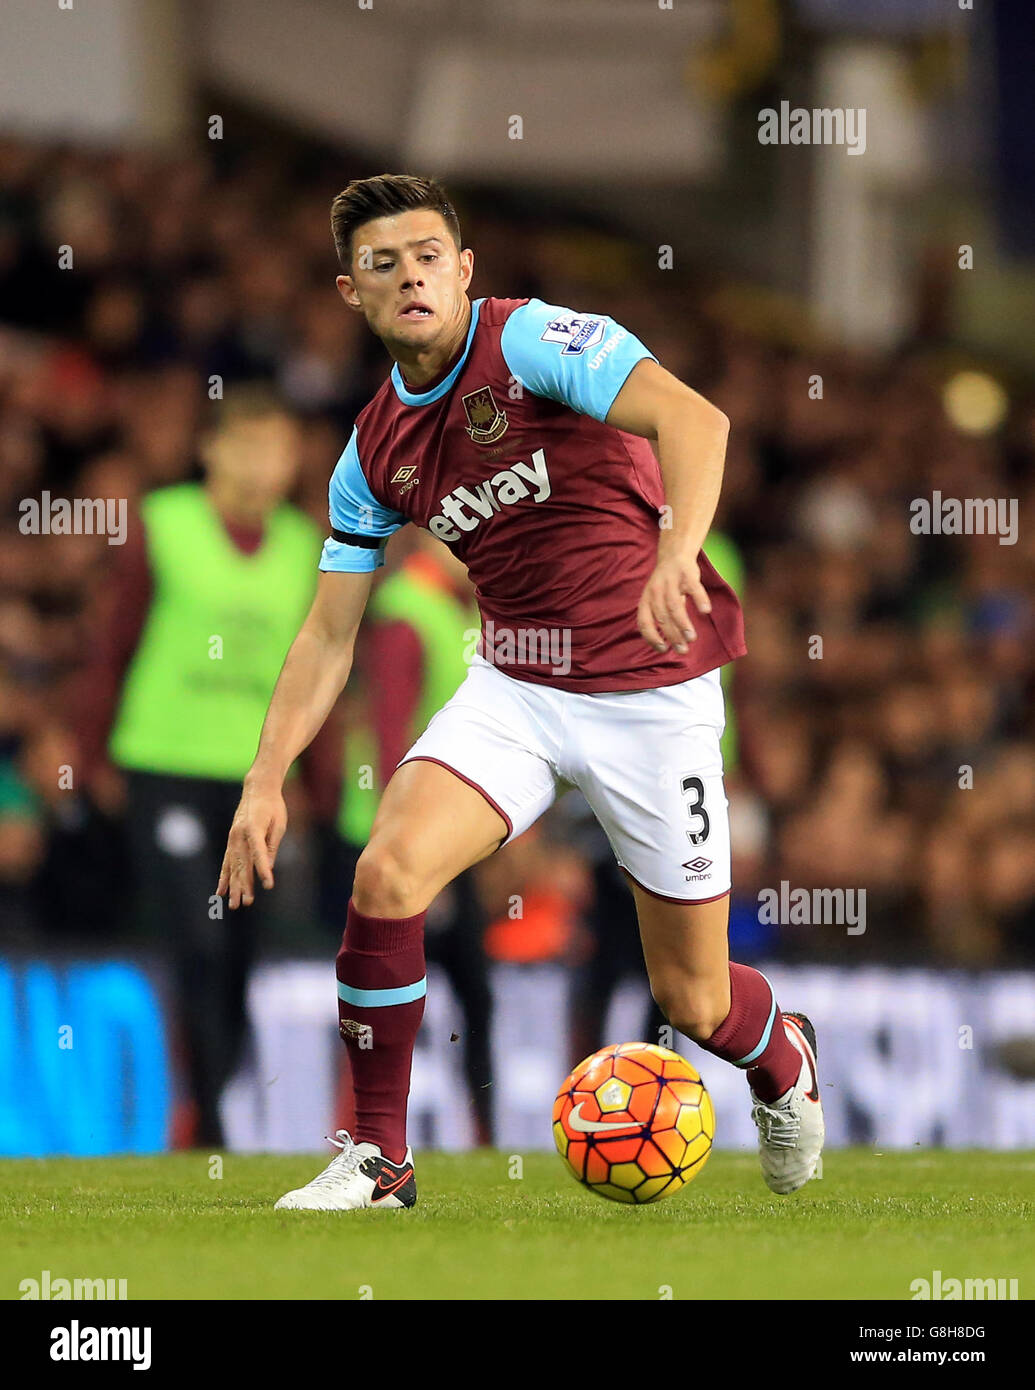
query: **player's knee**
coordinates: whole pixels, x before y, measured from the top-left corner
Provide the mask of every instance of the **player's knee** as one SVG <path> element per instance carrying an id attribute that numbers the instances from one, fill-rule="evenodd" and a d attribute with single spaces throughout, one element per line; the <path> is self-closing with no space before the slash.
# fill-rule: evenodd
<path id="1" fill-rule="evenodd" d="M 707 1041 L 717 1030 L 728 1016 L 730 1005 L 727 980 L 715 985 L 708 981 L 684 976 L 652 984 L 652 994 L 657 1004 L 671 1025 L 686 1036 L 697 1042 Z"/>
<path id="2" fill-rule="evenodd" d="M 366 916 L 397 918 L 413 916 L 426 909 L 427 903 L 422 899 L 423 884 L 406 856 L 389 843 L 370 842 L 362 853 L 356 867 L 352 896 L 356 909 Z"/>

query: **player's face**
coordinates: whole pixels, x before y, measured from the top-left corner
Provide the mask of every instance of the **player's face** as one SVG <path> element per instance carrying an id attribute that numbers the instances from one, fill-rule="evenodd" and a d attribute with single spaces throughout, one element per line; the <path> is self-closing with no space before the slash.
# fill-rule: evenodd
<path id="1" fill-rule="evenodd" d="M 405 354 L 433 349 L 438 340 L 450 340 L 466 312 L 465 301 L 473 267 L 473 254 L 469 249 L 458 250 L 445 220 L 436 210 L 417 209 L 373 220 L 358 227 L 353 236 L 352 274 L 337 277 L 338 290 L 347 304 L 363 313 L 371 329 L 389 348 L 396 347 Z"/>

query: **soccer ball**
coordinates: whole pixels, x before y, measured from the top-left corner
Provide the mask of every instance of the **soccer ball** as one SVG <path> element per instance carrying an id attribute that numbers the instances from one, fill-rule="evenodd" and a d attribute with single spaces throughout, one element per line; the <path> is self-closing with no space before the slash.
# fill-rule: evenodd
<path id="1" fill-rule="evenodd" d="M 582 1061 L 563 1082 L 553 1108 L 553 1132 L 557 1148 L 576 1178 L 593 1192 L 619 1202 L 642 1204 L 667 1196 L 689 1183 L 701 1171 L 711 1149 L 715 1125 L 713 1104 L 696 1069 L 678 1053 L 644 1042 L 608 1046 Z"/>

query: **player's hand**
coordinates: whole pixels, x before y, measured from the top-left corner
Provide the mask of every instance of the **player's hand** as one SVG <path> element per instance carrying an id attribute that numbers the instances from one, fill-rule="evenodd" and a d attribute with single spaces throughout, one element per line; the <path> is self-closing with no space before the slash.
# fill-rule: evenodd
<path id="1" fill-rule="evenodd" d="M 688 613 L 688 598 L 699 613 L 711 613 L 711 601 L 701 581 L 699 568 L 696 558 L 685 554 L 674 553 L 660 557 L 644 589 L 637 612 L 638 629 L 645 640 L 658 652 L 665 652 L 671 645 L 678 653 L 686 653 L 689 642 L 696 640 L 697 635 Z"/>
<path id="2" fill-rule="evenodd" d="M 241 905 L 250 906 L 254 900 L 256 875 L 267 891 L 274 886 L 273 869 L 278 849 L 287 826 L 287 808 L 279 786 L 250 784 L 246 779 L 241 799 L 232 825 L 216 891 L 219 896 L 228 895 L 228 905 L 232 910 Z"/>

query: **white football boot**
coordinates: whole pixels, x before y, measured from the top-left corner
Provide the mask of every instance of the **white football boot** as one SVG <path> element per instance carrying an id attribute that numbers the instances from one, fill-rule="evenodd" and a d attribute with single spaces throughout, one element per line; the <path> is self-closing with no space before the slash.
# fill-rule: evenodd
<path id="1" fill-rule="evenodd" d="M 407 1148 L 403 1161 L 398 1165 L 383 1157 L 379 1146 L 368 1142 L 355 1144 L 347 1130 L 337 1130 L 335 1138 L 325 1137 L 340 1149 L 324 1170 L 305 1186 L 288 1192 L 275 1203 L 276 1210 L 310 1210 L 329 1211 L 352 1210 L 370 1207 L 401 1208 L 413 1207 L 417 1199 L 412 1150 Z"/>
<path id="2" fill-rule="evenodd" d="M 816 1175 L 825 1135 L 816 1064 L 817 1051 L 815 1031 L 810 1021 L 801 1013 L 783 1013 L 786 1034 L 803 1059 L 797 1083 L 780 1098 L 771 1102 L 763 1102 L 752 1092 L 752 1117 L 759 1131 L 759 1153 L 764 1180 L 772 1191 L 784 1195 L 796 1191 Z"/>

